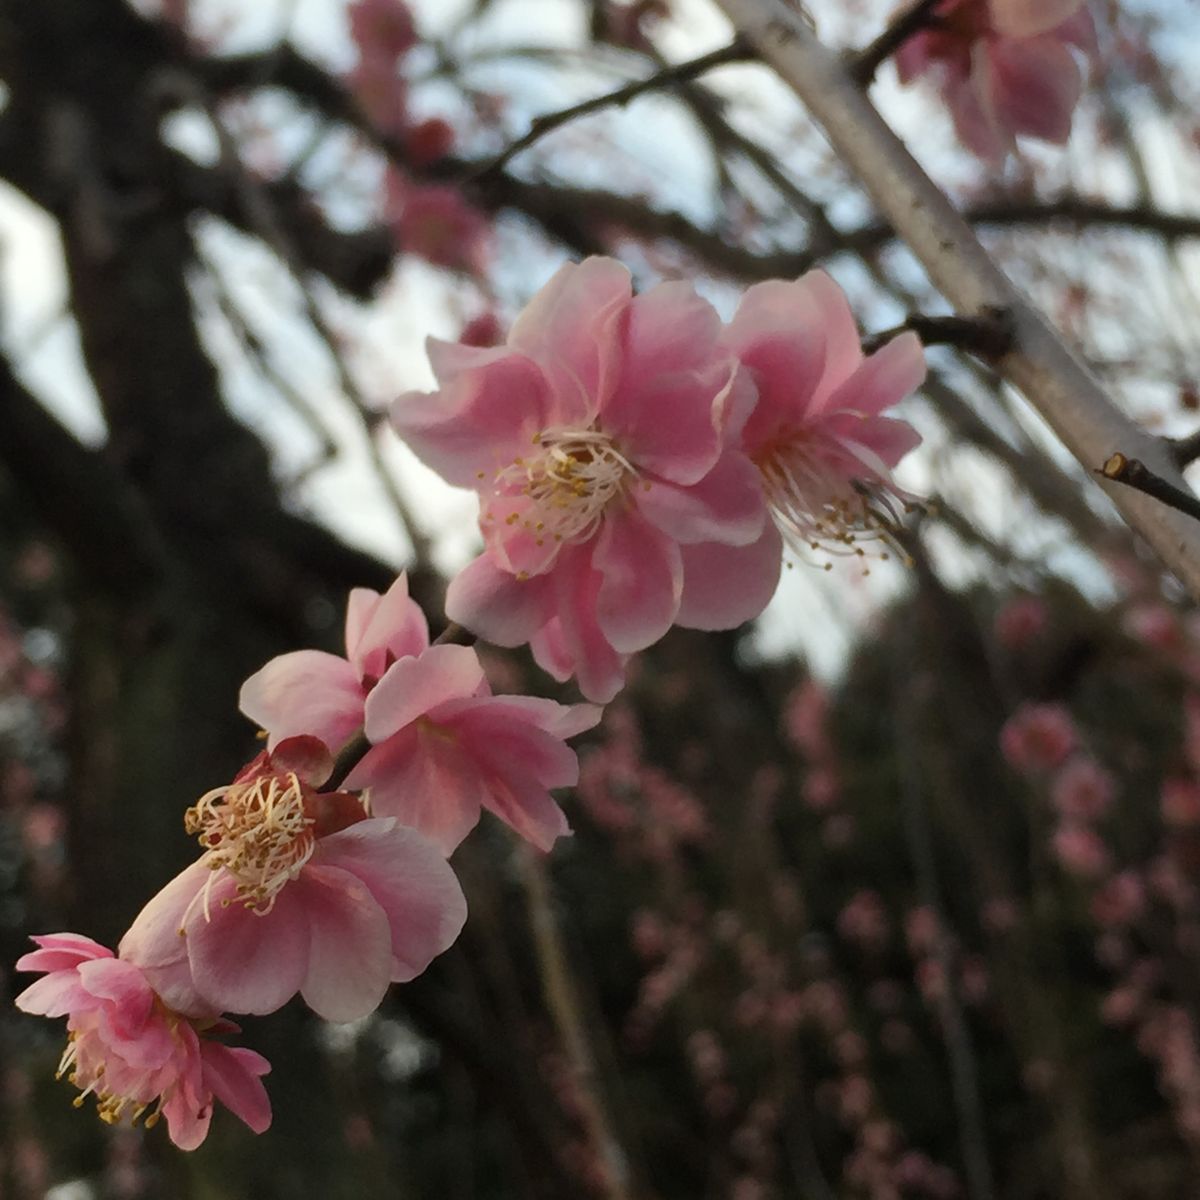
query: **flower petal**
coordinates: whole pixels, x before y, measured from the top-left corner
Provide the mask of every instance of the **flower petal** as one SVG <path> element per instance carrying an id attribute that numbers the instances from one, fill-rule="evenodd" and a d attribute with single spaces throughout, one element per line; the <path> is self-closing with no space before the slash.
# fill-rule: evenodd
<path id="1" fill-rule="evenodd" d="M 429 646 L 428 626 L 423 611 L 410 597 L 406 574 L 402 573 L 383 596 L 368 588 L 356 588 L 351 591 L 347 603 L 345 635 L 348 660 L 354 665 L 360 679 L 381 677 L 391 660 L 419 654 Z"/>
<path id="2" fill-rule="evenodd" d="M 483 669 L 473 648 L 454 645 L 431 646 L 418 657 L 405 658 L 392 665 L 366 699 L 364 728 L 367 738 L 376 745 L 419 718 L 435 706 L 447 700 L 474 695 L 486 681 Z"/>
<path id="3" fill-rule="evenodd" d="M 773 522 L 768 521 L 759 540 L 748 546 L 732 547 L 714 543 L 683 546 L 684 585 L 677 622 L 684 627 L 706 630 L 717 630 L 734 628 L 759 615 L 770 601 L 778 584 L 782 561 L 782 544 L 780 535 Z"/>
<path id="4" fill-rule="evenodd" d="M 347 660 L 317 650 L 302 650 L 275 657 L 243 683 L 239 696 L 239 710 L 269 732 L 268 748 L 273 750 L 284 738 L 309 734 L 319 739 L 335 753 L 362 724 L 363 695 L 357 673 Z"/>
<path id="5" fill-rule="evenodd" d="M 542 576 L 521 580 L 497 567 L 491 557 L 485 554 L 476 558 L 453 579 L 447 591 L 445 608 L 448 618 L 496 645 L 512 647 L 528 642 L 547 619 L 547 611 L 552 585 Z"/>
<path id="6" fill-rule="evenodd" d="M 15 965 L 15 971 L 51 972 L 72 969 L 82 962 L 93 959 L 113 957 L 113 952 L 90 938 L 75 933 L 60 933 L 56 934 L 31 936 L 31 940 L 40 948 L 20 956 Z"/>
<path id="7" fill-rule="evenodd" d="M 1083 0 L 990 0 L 991 22 L 997 33 L 1010 38 L 1028 38 L 1053 30 L 1067 20 L 1082 6 Z"/>
<path id="8" fill-rule="evenodd" d="M 918 389 L 926 378 L 927 370 L 923 347 L 918 336 L 913 333 L 905 333 L 893 339 L 872 355 L 832 393 L 822 411 L 831 415 L 844 409 L 870 418 L 892 406 Z"/>
<path id="9" fill-rule="evenodd" d="M 608 643 L 618 652 L 631 653 L 645 648 L 661 638 L 670 627 L 678 610 L 682 581 L 682 567 L 678 545 L 633 510 L 607 515 L 592 555 L 592 566 L 602 577 L 597 597 L 596 614 L 598 625 Z"/>
<path id="10" fill-rule="evenodd" d="M 388 821 L 371 820 L 332 836 L 321 844 L 322 861 L 357 876 L 386 914 L 391 931 L 392 981 L 403 982 L 412 979 L 426 969 L 432 959 L 450 947 L 457 938 L 467 918 L 467 904 L 455 874 L 433 843 L 419 833 Z"/>
<path id="11" fill-rule="evenodd" d="M 634 493 L 634 501 L 639 512 L 659 530 L 681 544 L 714 541 L 740 545 L 752 542 L 760 535 L 767 514 L 759 474 L 750 459 L 741 453 L 730 452 L 723 455 L 711 472 L 697 483 L 686 488 L 664 480 L 655 480 Z"/>
<path id="12" fill-rule="evenodd" d="M 202 1039 L 200 1045 L 203 1084 L 223 1104 L 255 1133 L 264 1133 L 270 1126 L 272 1117 L 269 1097 L 259 1077 L 270 1072 L 270 1065 L 264 1057 L 246 1047 L 232 1047 L 219 1043 Z"/>

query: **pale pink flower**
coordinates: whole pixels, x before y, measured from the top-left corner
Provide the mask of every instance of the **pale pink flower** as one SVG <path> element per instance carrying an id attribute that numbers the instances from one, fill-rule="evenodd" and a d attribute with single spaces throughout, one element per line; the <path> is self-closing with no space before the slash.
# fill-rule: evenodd
<path id="1" fill-rule="evenodd" d="M 1092 758 L 1079 755 L 1072 758 L 1056 776 L 1051 788 L 1051 800 L 1062 817 L 1082 821 L 1091 821 L 1101 818 L 1110 807 L 1114 794 L 1114 782 L 1111 774 Z"/>
<path id="2" fill-rule="evenodd" d="M 1071 822 L 1064 822 L 1053 834 L 1052 847 L 1057 858 L 1065 870 L 1077 876 L 1094 879 L 1102 875 L 1109 869 L 1110 859 L 1106 846 L 1098 834 L 1091 827 Z"/>
<path id="3" fill-rule="evenodd" d="M 781 557 L 780 538 L 803 559 L 813 550 L 836 554 L 866 555 L 861 543 L 885 537 L 896 516 L 896 501 L 904 502 L 891 481 L 890 469 L 922 439 L 907 422 L 880 415 L 921 385 L 927 372 L 920 340 L 907 332 L 865 359 L 855 321 L 842 289 L 823 271 L 812 271 L 796 281 L 767 281 L 748 288 L 720 344 L 739 359 L 757 387 L 758 404 L 738 431 L 730 422 L 730 437 L 739 432 L 741 445 L 757 467 L 774 524 L 753 548 L 703 547 L 705 554 L 686 564 L 685 603 L 691 588 L 740 587 L 769 594 L 775 578 L 763 568 Z"/>
<path id="4" fill-rule="evenodd" d="M 1048 611 L 1045 601 L 1035 596 L 1023 596 L 1014 599 L 1004 606 L 996 616 L 994 623 L 994 631 L 998 641 L 1008 649 L 1018 649 L 1038 637 L 1048 625 Z"/>
<path id="5" fill-rule="evenodd" d="M 448 856 L 477 823 L 484 807 L 544 851 L 570 828 L 549 790 L 576 785 L 579 761 L 565 740 L 597 724 L 602 710 L 591 704 L 564 706 L 544 698 L 492 695 L 475 650 L 455 645 L 430 646 L 424 614 L 408 595 L 405 575 L 401 575 L 386 594 L 355 588 L 348 600 L 345 635 L 347 659 L 311 649 L 278 656 L 244 683 L 240 696 L 241 710 L 268 731 L 270 750 L 295 735 L 309 735 L 339 747 L 362 727 L 372 745 L 345 780 L 347 789 L 368 791 L 372 816 L 394 818 L 422 832 Z"/>
<path id="6" fill-rule="evenodd" d="M 404 0 L 354 0 L 347 10 L 349 19 L 351 37 L 362 60 L 378 62 L 393 69 L 398 59 L 417 44 L 417 34 L 413 16 Z"/>
<path id="7" fill-rule="evenodd" d="M 479 275 L 487 268 L 490 246 L 491 224 L 487 217 L 467 201 L 461 189 L 445 184 L 415 184 L 393 169 L 389 169 L 385 178 L 384 217 L 401 252 L 414 254 L 435 265 Z"/>
<path id="8" fill-rule="evenodd" d="M 351 1021 L 367 1015 L 379 1005 L 390 983 L 412 980 L 455 941 L 466 919 L 466 902 L 454 874 L 435 845 L 417 831 L 400 826 L 394 819 L 369 818 L 357 798 L 344 792 L 320 793 L 314 789 L 327 777 L 333 763 L 321 742 L 309 737 L 288 739 L 247 766 L 231 785 L 207 793 L 187 813 L 188 830 L 197 833 L 206 853 L 179 875 L 146 905 L 120 943 L 120 957 L 139 966 L 164 1001 L 189 1017 L 214 1010 L 261 1014 L 277 1010 L 297 991 L 317 1014 L 330 1021 Z"/>
<path id="9" fill-rule="evenodd" d="M 1024 773 L 1031 774 L 1053 770 L 1064 763 L 1076 746 L 1078 739 L 1074 723 L 1068 711 L 1062 705 L 1027 703 L 1020 706 L 1002 728 L 1000 736 L 1000 746 L 1004 757 L 1010 766 Z"/>
<path id="10" fill-rule="evenodd" d="M 375 58 L 364 58 L 359 60 L 345 77 L 346 85 L 364 114 L 379 133 L 392 137 L 403 137 L 409 128 L 408 82 L 396 73 L 394 64 Z"/>
<path id="11" fill-rule="evenodd" d="M 760 541 L 766 515 L 756 473 L 745 456 L 724 446 L 724 425 L 740 423 L 754 396 L 729 352 L 718 353 L 719 317 L 686 283 L 666 283 L 634 298 L 628 270 L 612 259 L 596 258 L 562 267 L 515 321 L 505 345 L 485 350 L 430 340 L 428 350 L 440 391 L 402 395 L 393 405 L 393 424 L 419 457 L 451 483 L 479 491 L 485 551 L 449 585 L 447 615 L 497 645 L 530 644 L 537 662 L 561 681 L 575 674 L 585 697 L 606 702 L 622 687 L 627 657 L 657 641 L 674 622 L 698 628 L 730 628 L 758 614 L 768 599 L 778 572 L 777 544 L 749 552 L 757 567 L 706 579 L 707 552 L 713 544 L 746 546 Z"/>
<path id="12" fill-rule="evenodd" d="M 26 1012 L 52 1017 L 67 1016 L 69 1040 L 58 1070 L 82 1091 L 76 1106 L 94 1094 L 101 1119 L 113 1125 L 128 1117 L 133 1124 L 150 1109 L 144 1123 L 149 1128 L 165 1116 L 171 1140 L 182 1149 L 195 1149 L 207 1136 L 215 1097 L 258 1134 L 268 1129 L 271 1118 L 269 1102 L 259 1077 L 270 1070 L 266 1060 L 251 1050 L 214 1041 L 215 1036 L 239 1031 L 213 1011 L 195 1016 L 182 1015 L 165 1005 L 138 966 L 113 956 L 110 950 L 81 935 L 63 933 L 32 938 L 39 948 L 17 960 L 16 970 L 47 973 L 16 998 L 16 1006 Z"/>
<path id="13" fill-rule="evenodd" d="M 962 142 L 980 157 L 999 162 L 1016 149 L 1016 137 L 1025 135 L 1061 145 L 1070 135 L 1072 114 L 1083 90 L 1083 73 L 1076 51 L 1093 52 L 1095 41 L 1094 23 L 1081 0 L 944 0 L 935 10 L 936 24 L 909 39 L 895 57 L 901 82 L 908 83 L 929 71 L 936 76 Z"/>

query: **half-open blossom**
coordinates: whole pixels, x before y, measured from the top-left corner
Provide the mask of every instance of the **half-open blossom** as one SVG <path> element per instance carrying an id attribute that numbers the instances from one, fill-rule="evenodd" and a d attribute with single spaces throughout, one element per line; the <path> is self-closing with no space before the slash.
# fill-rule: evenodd
<path id="1" fill-rule="evenodd" d="M 379 1005 L 390 983 L 411 980 L 454 942 L 466 919 L 466 902 L 453 872 L 431 840 L 391 819 L 369 818 L 358 798 L 344 792 L 321 793 L 315 790 L 329 775 L 333 760 L 315 738 L 291 738 L 259 756 L 229 785 L 206 794 L 187 812 L 186 827 L 197 835 L 205 852 L 146 905 L 120 943 L 120 957 L 138 965 L 161 997 L 178 1011 L 191 1016 L 215 1010 L 263 1014 L 276 1010 L 298 991 L 315 1013 L 331 1021 L 351 1021 L 367 1015 Z"/>
<path id="2" fill-rule="evenodd" d="M 18 960 L 16 970 L 47 973 L 18 996 L 15 1003 L 22 1011 L 51 1017 L 68 1016 L 68 1041 L 58 1072 L 81 1090 L 74 1104 L 80 1108 L 88 1096 L 94 1096 L 101 1119 L 113 1125 L 127 1118 L 134 1123 L 144 1115 L 147 1128 L 165 1117 L 172 1142 L 183 1149 L 195 1149 L 207 1134 L 216 1097 L 258 1134 L 269 1128 L 271 1118 L 269 1102 L 259 1077 L 270 1070 L 266 1060 L 253 1051 L 212 1040 L 239 1030 L 215 1012 L 188 1017 L 167 1007 L 138 966 L 113 956 L 112 951 L 81 935 L 65 933 L 32 938 L 39 948 Z"/>
<path id="3" fill-rule="evenodd" d="M 762 609 L 748 603 L 741 587 L 711 591 L 693 611 L 681 612 L 685 551 L 702 544 L 747 545 L 759 540 L 765 520 L 760 488 L 749 460 L 725 444 L 724 426 L 741 421 L 753 398 L 730 353 L 717 350 L 720 322 L 714 310 L 685 283 L 665 283 L 634 298 L 628 271 L 612 259 L 595 258 L 561 268 L 515 321 L 504 346 L 486 349 L 429 341 L 428 349 L 439 391 L 403 395 L 393 404 L 392 423 L 418 456 L 451 483 L 479 491 L 485 551 L 452 582 L 447 597 L 448 616 L 498 645 L 530 643 L 536 660 L 560 681 L 575 674 L 585 697 L 606 702 L 620 689 L 627 656 L 652 644 L 676 621 L 705 628 L 733 627 Z"/>
<path id="4" fill-rule="evenodd" d="M 492 695 L 475 650 L 460 645 L 430 646 L 424 614 L 408 595 L 403 574 L 383 597 L 368 589 L 354 589 L 347 606 L 345 659 L 318 651 L 298 651 L 275 658 L 246 682 L 239 697 L 242 711 L 268 731 L 271 750 L 290 737 L 304 733 L 338 746 L 363 726 L 372 746 L 345 780 L 348 788 L 368 791 L 373 816 L 396 818 L 431 838 L 448 856 L 478 821 L 482 807 L 490 810 L 538 847 L 547 851 L 569 826 L 549 790 L 574 785 L 578 778 L 577 757 L 564 740 L 596 724 L 602 711 L 594 705 L 565 706 L 543 698 Z"/>
<path id="5" fill-rule="evenodd" d="M 688 564 L 685 601 L 694 588 L 765 587 L 771 582 L 762 569 L 781 558 L 781 539 L 802 558 L 813 552 L 865 555 L 862 544 L 884 535 L 902 498 L 892 484 L 890 470 L 921 438 L 907 422 L 880 415 L 919 386 L 926 371 L 922 347 L 915 334 L 901 334 L 869 357 L 864 357 L 856 324 L 843 292 L 826 273 L 814 270 L 796 281 L 767 281 L 748 289 L 722 338 L 722 345 L 738 357 L 757 388 L 758 401 L 740 432 L 741 444 L 758 469 L 773 522 L 761 540 L 767 549 L 704 547 L 705 555 Z"/>
<path id="6" fill-rule="evenodd" d="M 938 79 L 962 143 L 979 156 L 996 162 L 1014 150 L 1017 136 L 1028 136 L 1062 145 L 1069 137 L 1073 112 L 1083 89 L 1083 73 L 1075 51 L 1091 52 L 1096 34 L 1083 0 L 944 0 L 935 8 L 932 26 L 909 39 L 895 57 L 901 81 L 907 83 L 931 71 Z"/>

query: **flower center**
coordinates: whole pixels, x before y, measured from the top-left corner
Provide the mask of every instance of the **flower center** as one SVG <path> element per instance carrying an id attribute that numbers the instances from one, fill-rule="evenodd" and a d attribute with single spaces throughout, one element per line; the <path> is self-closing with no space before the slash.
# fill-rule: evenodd
<path id="1" fill-rule="evenodd" d="M 490 504 L 484 511 L 485 520 L 501 520 L 508 526 L 519 526 L 532 534 L 538 546 L 548 538 L 558 542 L 583 542 L 594 536 L 607 505 L 624 491 L 637 472 L 605 433 L 594 429 L 579 430 L 546 430 L 533 435 L 534 452 L 529 458 L 519 457 L 496 473 L 498 497 L 496 504 L 502 508 L 505 498 L 524 497 L 528 502 L 514 505 L 509 512 L 496 512 Z"/>
<path id="2" fill-rule="evenodd" d="M 769 509 L 788 546 L 799 556 L 807 559 L 809 551 L 866 558 L 869 553 L 860 543 L 882 541 L 893 547 L 901 511 L 911 509 L 911 499 L 892 484 L 886 467 L 869 449 L 840 439 L 816 438 L 802 434 L 791 434 L 772 443 L 756 460 Z M 885 549 L 876 555 L 883 561 L 891 556 Z"/>
<path id="3" fill-rule="evenodd" d="M 246 906 L 262 916 L 271 911 L 279 891 L 296 876 L 315 850 L 314 816 L 308 811 L 303 787 L 295 773 L 265 774 L 209 791 L 184 814 L 187 833 L 196 834 L 205 852 L 204 861 L 214 873 L 224 868 L 236 879 L 238 893 Z M 206 916 L 211 880 L 204 893 Z"/>
<path id="4" fill-rule="evenodd" d="M 68 1031 L 68 1041 L 55 1074 L 56 1080 L 66 1076 L 71 1084 L 81 1090 L 71 1103 L 76 1108 L 82 1108 L 89 1095 L 95 1095 L 99 1119 L 110 1125 L 117 1125 L 128 1111 L 131 1125 L 135 1124 L 156 1099 L 157 1103 L 143 1124 L 150 1129 L 159 1121 L 164 1098 L 155 1086 L 149 1070 L 137 1072 L 131 1078 L 128 1068 L 118 1073 L 126 1077 L 122 1080 L 124 1091 L 111 1090 L 106 1085 L 107 1064 L 105 1059 L 103 1039 L 93 1030 L 86 1029 Z"/>

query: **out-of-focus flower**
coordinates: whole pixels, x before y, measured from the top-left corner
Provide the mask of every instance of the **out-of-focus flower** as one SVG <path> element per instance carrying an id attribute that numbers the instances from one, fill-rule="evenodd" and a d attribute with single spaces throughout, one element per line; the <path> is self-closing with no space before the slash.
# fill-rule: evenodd
<path id="1" fill-rule="evenodd" d="M 1081 754 L 1072 758 L 1056 776 L 1051 788 L 1051 800 L 1062 817 L 1080 821 L 1094 821 L 1103 816 L 1111 805 L 1114 793 L 1114 783 L 1111 774 L 1092 758 Z"/>
<path id="2" fill-rule="evenodd" d="M 297 991 L 318 1015 L 335 1022 L 365 1017 L 379 1005 L 390 983 L 411 980 L 454 942 L 466 919 L 466 902 L 453 872 L 431 840 L 391 819 L 369 818 L 357 798 L 345 792 L 317 793 L 333 765 L 326 749 L 314 737 L 289 738 L 245 767 L 232 784 L 206 794 L 187 812 L 188 831 L 197 833 L 206 853 L 148 902 L 118 946 L 121 958 L 137 965 L 166 1004 L 189 1017 L 219 1011 L 265 1014 L 280 1008 Z"/>
<path id="3" fill-rule="evenodd" d="M 385 182 L 384 216 L 401 252 L 414 254 L 435 265 L 478 275 L 484 271 L 488 262 L 491 228 L 488 218 L 469 203 L 459 188 L 443 184 L 428 185 L 412 183 L 393 169 L 389 169 Z"/>
<path id="4" fill-rule="evenodd" d="M 393 404 L 392 424 L 422 460 L 453 484 L 479 491 L 485 551 L 452 582 L 447 597 L 447 615 L 498 645 L 530 644 L 537 661 L 560 681 L 575 674 L 586 697 L 606 703 L 622 686 L 627 656 L 656 642 L 674 622 L 701 628 L 730 628 L 757 614 L 771 593 L 744 572 L 732 582 L 727 572 L 706 587 L 702 559 L 713 543 L 745 546 L 759 541 L 766 515 L 753 464 L 724 444 L 725 425 L 742 423 L 754 396 L 728 352 L 717 353 L 720 318 L 686 283 L 664 283 L 634 298 L 628 270 L 609 258 L 564 266 L 517 317 L 505 345 L 486 350 L 430 341 L 428 350 L 440 391 L 405 394 Z M 684 581 L 691 555 L 700 555 L 700 572 L 690 595 Z M 777 553 L 765 547 L 771 579 L 778 570 Z"/>
<path id="5" fill-rule="evenodd" d="M 780 559 L 780 536 L 802 558 L 811 551 L 864 556 L 863 543 L 878 539 L 894 521 L 901 498 L 891 480 L 890 469 L 922 439 L 907 422 L 880 415 L 916 389 L 926 377 L 924 354 L 916 334 L 903 334 L 869 357 L 864 357 L 855 320 L 841 288 L 823 271 L 812 271 L 796 281 L 767 281 L 748 288 L 720 343 L 744 365 L 757 388 L 757 404 L 740 430 L 741 445 L 758 469 L 773 522 L 755 548 L 702 547 L 705 554 L 687 562 L 685 604 L 690 591 L 733 586 L 737 580 L 752 593 L 775 585 L 765 566 Z"/>
<path id="6" fill-rule="evenodd" d="M 404 0 L 354 0 L 347 10 L 351 36 L 361 60 L 380 64 L 394 68 L 397 60 L 409 51 L 417 42 L 417 32 L 412 14 Z"/>
<path id="7" fill-rule="evenodd" d="M 269 1071 L 268 1061 L 249 1049 L 229 1046 L 212 1039 L 239 1030 L 214 1011 L 191 1017 L 175 1012 L 157 995 L 142 970 L 87 937 L 63 933 L 32 938 L 39 948 L 18 960 L 16 970 L 47 973 L 18 996 L 16 1006 L 26 1012 L 53 1017 L 67 1016 L 69 1042 L 58 1069 L 81 1091 L 75 1105 L 94 1094 L 101 1119 L 111 1124 L 144 1117 L 148 1128 L 164 1116 L 172 1142 L 183 1149 L 194 1149 L 206 1138 L 216 1097 L 258 1134 L 268 1129 L 271 1118 L 269 1101 L 259 1077 Z"/>
<path id="8" fill-rule="evenodd" d="M 1015 650 L 1027 644 L 1043 632 L 1048 623 L 1049 615 L 1045 601 L 1035 596 L 1021 596 L 1009 602 L 997 614 L 994 623 L 994 630 L 997 640 L 1008 649 Z"/>
<path id="9" fill-rule="evenodd" d="M 1062 765 L 1074 749 L 1078 740 L 1074 723 L 1068 711 L 1060 705 L 1027 703 L 1020 706 L 1002 728 L 1000 736 L 1000 748 L 1007 762 L 1015 769 L 1028 774 L 1050 771 Z"/>
<path id="10" fill-rule="evenodd" d="M 1064 822 L 1055 832 L 1052 838 L 1052 846 L 1055 854 L 1064 869 L 1072 874 L 1087 878 L 1098 878 L 1110 868 L 1110 857 L 1103 841 L 1095 831 L 1088 826 L 1074 822 Z"/>
<path id="11" fill-rule="evenodd" d="M 1095 29 L 1082 0 L 942 0 L 935 10 L 935 23 L 908 40 L 895 57 L 901 82 L 908 83 L 926 73 L 935 74 L 961 140 L 975 155 L 998 162 L 1015 150 L 1017 136 L 1027 136 L 1058 144 L 1068 141 L 1074 109 L 1083 90 L 1083 74 L 1076 52 L 1091 53 L 1095 44 Z"/>
<path id="12" fill-rule="evenodd" d="M 377 817 L 394 817 L 432 839 L 448 856 L 478 822 L 482 807 L 490 810 L 539 848 L 547 851 L 570 827 L 549 791 L 578 782 L 578 759 L 565 740 L 597 724 L 602 711 L 594 705 L 564 706 L 544 698 L 492 695 L 474 649 L 458 645 L 430 646 L 423 612 L 409 597 L 403 574 L 384 596 L 367 589 L 354 589 L 346 611 L 346 659 L 318 651 L 296 651 L 274 659 L 243 684 L 240 698 L 241 710 L 269 732 L 268 748 L 302 733 L 339 746 L 362 726 L 372 745 L 347 777 L 346 787 L 369 792 L 371 813 Z"/>

